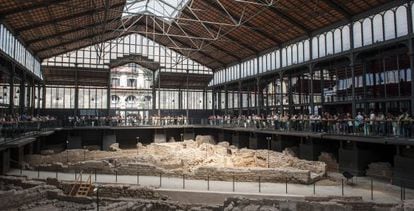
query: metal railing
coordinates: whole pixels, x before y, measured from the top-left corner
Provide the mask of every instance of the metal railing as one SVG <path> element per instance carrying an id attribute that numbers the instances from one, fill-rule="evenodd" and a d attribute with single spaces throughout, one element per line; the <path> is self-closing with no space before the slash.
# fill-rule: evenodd
<path id="1" fill-rule="evenodd" d="M 360 122 L 352 119 L 330 120 L 331 119 L 323 120 L 295 119 L 286 120 L 288 119 L 277 120 L 271 119 L 239 119 L 209 119 L 209 125 L 222 127 L 245 128 L 264 130 L 269 130 L 289 132 L 302 132 L 319 133 L 341 135 L 364 136 L 400 137 L 409 138 L 413 137 L 414 120 L 404 120 L 400 121 L 392 120 L 384 120 L 378 121 L 376 120 L 364 122 Z"/>
<path id="2" fill-rule="evenodd" d="M 324 119 L 320 120 L 300 119 L 256 119 L 234 118 L 217 119 L 193 118 L 185 118 L 178 117 L 174 118 L 166 117 L 160 118 L 134 119 L 122 119 L 102 118 L 88 119 L 68 120 L 64 121 L 63 127 L 140 127 L 155 126 L 159 127 L 180 126 L 210 126 L 222 128 L 242 128 L 258 130 L 267 130 L 283 132 L 301 132 L 314 133 L 355 136 L 376 137 L 391 137 L 414 138 L 414 120 L 370 120 L 362 122 L 352 119 Z"/>
<path id="3" fill-rule="evenodd" d="M 60 121 L 56 120 L 37 120 L 35 121 L 27 121 L 5 122 L 0 122 L 0 145 L 5 144 L 16 139 L 23 137 L 27 135 L 33 135 L 50 130 L 56 128 L 60 126 Z"/>
<path id="4" fill-rule="evenodd" d="M 388 181 L 366 177 L 355 177 L 351 180 L 347 180 L 338 174 L 331 176 L 330 182 L 326 184 L 323 180 L 319 181 L 312 181 L 307 184 L 302 184 L 289 180 L 289 178 L 282 179 L 275 176 L 257 174 L 256 176 L 247 178 L 244 176 L 233 175 L 225 179 L 220 176 L 212 174 L 208 174 L 200 176 L 195 176 L 187 174 L 176 174 L 172 175 L 161 173 L 142 171 L 137 170 L 134 174 L 127 174 L 119 172 L 115 169 L 111 172 L 103 171 L 96 169 L 90 169 L 89 172 L 93 183 L 106 184 L 112 184 L 116 183 L 155 187 L 173 190 L 190 190 L 220 192 L 238 192 L 256 194 L 256 193 L 271 194 L 285 194 L 303 196 L 360 196 L 366 200 L 379 201 L 389 203 L 395 203 L 404 200 L 412 199 L 414 196 L 414 190 L 406 187 L 403 183 L 396 185 L 391 185 Z M 71 181 L 75 181 L 82 169 L 65 169 L 47 170 L 39 168 L 35 168 L 31 170 L 26 170 L 21 168 L 9 170 L 8 175 L 15 175 L 26 176 L 33 179 L 41 179 L 54 178 L 60 180 Z"/>
<path id="5" fill-rule="evenodd" d="M 65 120 L 63 126 L 66 127 L 135 127 L 156 126 L 177 126 L 200 125 L 207 125 L 208 122 L 207 119 L 185 118 L 179 118 L 181 117 L 174 118 L 170 118 L 165 118 L 129 119 L 98 118 L 88 119 L 81 119 L 75 120 L 73 119 L 69 120 Z"/>

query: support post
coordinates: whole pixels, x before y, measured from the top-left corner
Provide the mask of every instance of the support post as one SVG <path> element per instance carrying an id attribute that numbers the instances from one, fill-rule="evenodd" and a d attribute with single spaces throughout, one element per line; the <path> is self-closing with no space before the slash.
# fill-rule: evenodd
<path id="1" fill-rule="evenodd" d="M 256 96 L 257 102 L 256 100 L 257 104 L 256 105 L 257 110 L 256 112 L 258 116 L 259 114 L 260 116 L 261 112 L 263 105 L 263 93 L 260 88 L 260 77 L 257 77 L 256 80 Z"/>
<path id="2" fill-rule="evenodd" d="M 314 88 L 313 84 L 314 78 L 313 65 L 311 64 L 309 65 L 310 81 L 310 88 L 309 86 L 310 90 L 310 101 L 309 99 L 310 110 L 311 114 L 314 114 L 315 113 L 314 98 Z"/>
<path id="3" fill-rule="evenodd" d="M 352 84 L 351 88 L 352 98 L 352 117 L 355 117 L 356 115 L 356 106 L 355 89 L 355 65 L 354 56 L 355 55 L 351 54 L 350 59 L 350 66 L 351 72 Z"/>
<path id="4" fill-rule="evenodd" d="M 39 83 L 37 86 L 37 97 L 36 95 L 37 99 L 37 114 L 40 115 L 41 106 L 40 102 L 42 98 L 41 95 L 41 87 Z"/>
<path id="5" fill-rule="evenodd" d="M 46 86 L 44 82 L 42 85 L 42 107 L 41 105 L 42 109 L 44 109 L 46 108 Z"/>
<path id="6" fill-rule="evenodd" d="M 25 95 L 26 88 L 26 76 L 24 73 L 22 76 L 22 80 L 20 81 L 19 94 L 19 114 L 23 114 L 25 110 L 26 94 Z"/>
<path id="7" fill-rule="evenodd" d="M 279 77 L 281 78 L 279 79 L 280 85 L 280 112 L 278 112 L 282 115 L 284 115 L 283 100 L 284 96 L 283 95 L 284 90 L 283 87 L 283 72 L 280 72 Z"/>
<path id="8" fill-rule="evenodd" d="M 14 112 L 14 88 L 15 72 L 15 66 L 16 65 L 12 64 L 12 69 L 10 73 L 9 86 L 9 114 L 13 114 Z"/>
<path id="9" fill-rule="evenodd" d="M 79 102 L 79 93 L 78 76 L 78 72 L 77 68 L 78 66 L 79 65 L 75 64 L 75 98 L 74 105 L 75 103 L 74 108 L 74 116 L 77 116 L 79 112 L 78 111 L 79 105 L 78 100 Z"/>
<path id="10" fill-rule="evenodd" d="M 242 114 L 243 99 L 242 88 L 242 83 L 240 80 L 238 83 L 238 90 L 239 100 L 238 104 L 239 102 L 238 108 L 239 106 L 239 116 L 243 115 Z"/>
<path id="11" fill-rule="evenodd" d="M 225 111 L 225 115 L 229 114 L 228 113 L 228 91 L 227 86 L 226 84 L 224 90 L 225 88 L 225 96 L 224 103 L 225 105 L 224 104 Z"/>
<path id="12" fill-rule="evenodd" d="M 153 83 L 152 88 L 152 111 L 154 115 L 156 111 L 156 94 L 155 79 L 156 79 L 155 77 L 156 71 L 153 71 L 152 78 Z"/>
<path id="13" fill-rule="evenodd" d="M 107 91 L 107 97 L 106 95 L 107 101 L 107 106 L 106 104 L 107 110 L 107 116 L 110 116 L 111 102 L 111 85 L 112 87 L 111 80 L 111 70 L 109 70 L 108 73 Z"/>
<path id="14" fill-rule="evenodd" d="M 411 78 L 413 78 L 414 76 L 414 58 L 413 39 L 413 35 L 414 31 L 413 26 L 413 17 L 411 3 L 413 1 L 409 0 L 406 0 L 407 4 L 408 4 L 407 11 L 407 16 L 408 36 L 408 44 L 409 52 L 408 52 L 410 63 L 411 74 Z M 414 115 L 414 82 L 411 81 L 411 105 L 410 107 L 411 111 L 411 115 Z"/>

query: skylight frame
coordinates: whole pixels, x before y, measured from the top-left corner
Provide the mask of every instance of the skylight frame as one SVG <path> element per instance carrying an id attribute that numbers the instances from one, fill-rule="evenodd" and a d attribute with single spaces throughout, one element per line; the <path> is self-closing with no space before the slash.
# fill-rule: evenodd
<path id="1" fill-rule="evenodd" d="M 179 14 L 190 0 L 127 0 L 123 11 L 122 18 L 126 18 L 138 15 L 151 15 L 168 22 L 173 22 Z"/>

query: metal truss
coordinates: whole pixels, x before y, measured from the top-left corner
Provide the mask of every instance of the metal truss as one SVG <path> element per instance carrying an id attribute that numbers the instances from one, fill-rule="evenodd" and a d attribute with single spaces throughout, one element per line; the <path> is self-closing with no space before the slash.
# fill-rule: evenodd
<path id="1" fill-rule="evenodd" d="M 204 54 L 203 51 L 209 46 L 235 58 L 240 59 L 237 55 L 227 51 L 215 44 L 216 41 L 221 40 L 239 45 L 242 48 L 246 48 L 257 54 L 256 50 L 248 46 L 241 44 L 241 41 L 236 39 L 229 34 L 233 31 L 241 27 L 245 27 L 269 38 L 271 35 L 259 32 L 247 23 L 252 19 L 270 7 L 274 6 L 278 0 L 233 0 L 243 8 L 241 14 L 234 14 L 219 0 L 206 1 L 207 6 L 225 18 L 220 21 L 204 19 L 198 15 L 201 11 L 194 7 L 194 0 L 189 0 L 182 8 L 179 14 L 174 17 L 169 17 L 162 15 L 145 12 L 144 14 L 134 14 L 128 11 L 123 12 L 130 16 L 122 19 L 121 27 L 118 27 L 114 32 L 120 32 L 120 36 L 129 33 L 138 33 L 150 37 L 163 36 L 167 38 L 173 46 L 168 47 L 182 52 L 184 55 L 181 62 L 189 58 L 192 54 L 197 53 Z M 185 28 L 189 24 L 197 24 L 206 32 L 196 34 Z M 261 9 L 248 16 L 246 14 L 246 7 L 252 4 L 261 6 Z M 189 43 L 183 43 L 177 40 L 179 37 L 189 41 Z M 176 32 L 171 32 L 173 27 Z M 275 43 L 279 44 L 279 41 L 274 41 Z M 137 0 L 138 2 L 142 2 L 142 0 Z M 141 17 L 145 15 L 145 19 Z"/>

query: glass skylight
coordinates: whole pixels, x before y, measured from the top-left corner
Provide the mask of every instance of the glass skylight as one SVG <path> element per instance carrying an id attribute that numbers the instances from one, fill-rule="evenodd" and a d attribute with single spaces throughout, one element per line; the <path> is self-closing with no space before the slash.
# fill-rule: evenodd
<path id="1" fill-rule="evenodd" d="M 123 17 L 127 17 L 144 14 L 149 15 L 153 15 L 157 17 L 170 22 L 175 18 L 188 2 L 190 0 L 127 0 L 127 2 L 123 12 Z"/>

